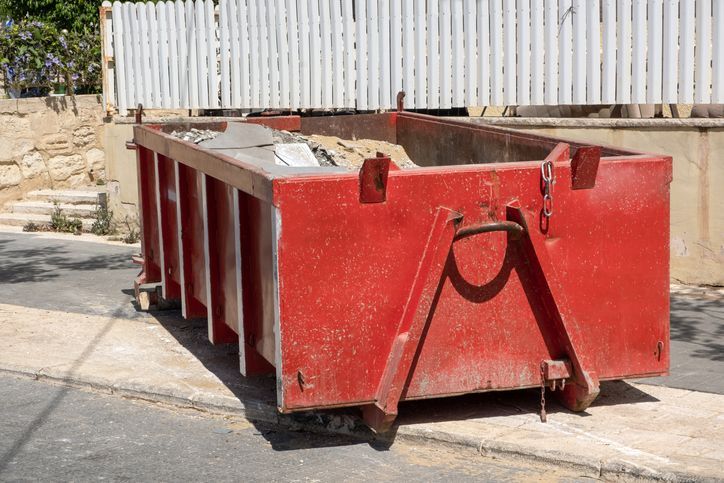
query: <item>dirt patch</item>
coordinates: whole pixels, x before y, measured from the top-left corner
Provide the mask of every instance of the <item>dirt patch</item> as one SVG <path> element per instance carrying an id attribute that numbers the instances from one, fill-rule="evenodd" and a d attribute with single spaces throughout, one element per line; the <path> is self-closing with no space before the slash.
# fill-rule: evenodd
<path id="1" fill-rule="evenodd" d="M 405 150 L 402 146 L 383 141 L 367 139 L 349 140 L 345 140 L 334 136 L 310 135 L 305 137 L 313 143 L 322 147 L 332 159 L 335 165 L 345 167 L 349 169 L 359 169 L 366 158 L 374 158 L 378 152 L 382 153 L 390 157 L 394 163 L 401 168 L 405 169 L 419 167 L 411 161 Z"/>

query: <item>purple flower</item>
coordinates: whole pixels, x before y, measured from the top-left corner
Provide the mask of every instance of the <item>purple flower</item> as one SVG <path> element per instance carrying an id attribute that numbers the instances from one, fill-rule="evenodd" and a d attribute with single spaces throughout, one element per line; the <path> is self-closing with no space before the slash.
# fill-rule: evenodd
<path id="1" fill-rule="evenodd" d="M 24 31 L 19 34 L 20 39 L 23 40 L 28 40 L 32 38 L 32 34 L 30 32 Z"/>
<path id="2" fill-rule="evenodd" d="M 64 49 L 67 49 L 67 42 L 64 36 L 62 35 L 60 36 L 59 37 L 59 41 L 61 45 Z"/>
<path id="3" fill-rule="evenodd" d="M 74 82 L 78 80 L 79 76 L 78 74 L 74 73 L 71 77 L 72 81 L 74 81 Z"/>

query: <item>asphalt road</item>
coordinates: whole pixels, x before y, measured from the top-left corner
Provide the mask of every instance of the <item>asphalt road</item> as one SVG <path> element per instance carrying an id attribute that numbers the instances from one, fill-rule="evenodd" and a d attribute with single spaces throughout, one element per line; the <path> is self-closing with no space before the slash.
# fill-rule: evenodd
<path id="1" fill-rule="evenodd" d="M 581 476 L 561 470 L 553 472 L 519 463 L 505 463 L 459 449 L 431 448 L 398 441 L 388 449 L 342 438 L 274 430 L 262 426 L 256 427 L 245 421 L 214 418 L 197 413 L 179 412 L 150 404 L 0 375 L 0 481 L 86 481 L 90 480 L 167 481 L 493 481 L 581 481 Z"/>
<path id="2" fill-rule="evenodd" d="M 0 233 L 0 302 L 30 307 L 102 315 L 114 314 L 119 317 L 134 318 L 149 317 L 146 313 L 137 312 L 132 303 L 132 282 L 139 269 L 129 259 L 136 248 L 85 242 L 75 239 L 49 239 L 30 234 L 18 233 Z M 683 295 L 671 295 L 671 377 L 647 379 L 646 383 L 686 389 L 724 394 L 724 299 Z"/>

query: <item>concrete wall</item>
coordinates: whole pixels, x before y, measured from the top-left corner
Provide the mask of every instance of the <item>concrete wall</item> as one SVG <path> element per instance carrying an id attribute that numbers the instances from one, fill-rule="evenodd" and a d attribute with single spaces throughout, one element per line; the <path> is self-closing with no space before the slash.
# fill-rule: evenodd
<path id="1" fill-rule="evenodd" d="M 724 285 L 724 120 L 664 119 L 637 120 L 631 119 L 504 119 L 492 120 L 486 117 L 485 122 L 516 129 L 596 144 L 618 146 L 641 151 L 670 155 L 673 159 L 673 181 L 671 187 L 671 274 L 673 279 L 686 283 L 718 285 Z"/>
<path id="2" fill-rule="evenodd" d="M 70 188 L 95 184 L 96 180 L 105 178 L 105 160 L 103 148 L 103 112 L 100 97 L 95 95 L 71 97 L 56 97 L 0 100 L 0 206 L 9 201 L 21 198 L 28 191 L 40 188 Z"/>

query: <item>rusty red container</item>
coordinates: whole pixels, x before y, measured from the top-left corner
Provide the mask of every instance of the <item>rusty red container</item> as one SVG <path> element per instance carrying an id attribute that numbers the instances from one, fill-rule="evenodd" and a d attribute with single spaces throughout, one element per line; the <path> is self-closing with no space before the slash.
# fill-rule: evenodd
<path id="1" fill-rule="evenodd" d="M 388 428 L 396 416 L 398 401 L 548 385 L 573 410 L 585 409 L 599 393 L 599 381 L 665 375 L 669 367 L 669 187 L 673 172 L 670 157 L 576 143 L 488 126 L 403 112 L 382 114 L 312 118 L 286 117 L 255 120 L 273 127 L 352 139 L 378 139 L 402 145 L 419 168 L 399 170 L 384 154 L 366 161 L 360 171 L 284 167 L 253 159 L 239 161 L 220 150 L 206 149 L 168 135 L 178 124 L 135 126 L 141 204 L 143 273 L 139 283 L 160 284 L 164 298 L 181 299 L 184 317 L 207 317 L 211 343 L 239 341 L 242 374 L 276 373 L 278 406 L 281 412 L 360 405 L 367 422 L 379 431 Z M 203 127 L 224 131 L 228 125 L 218 122 Z"/>

